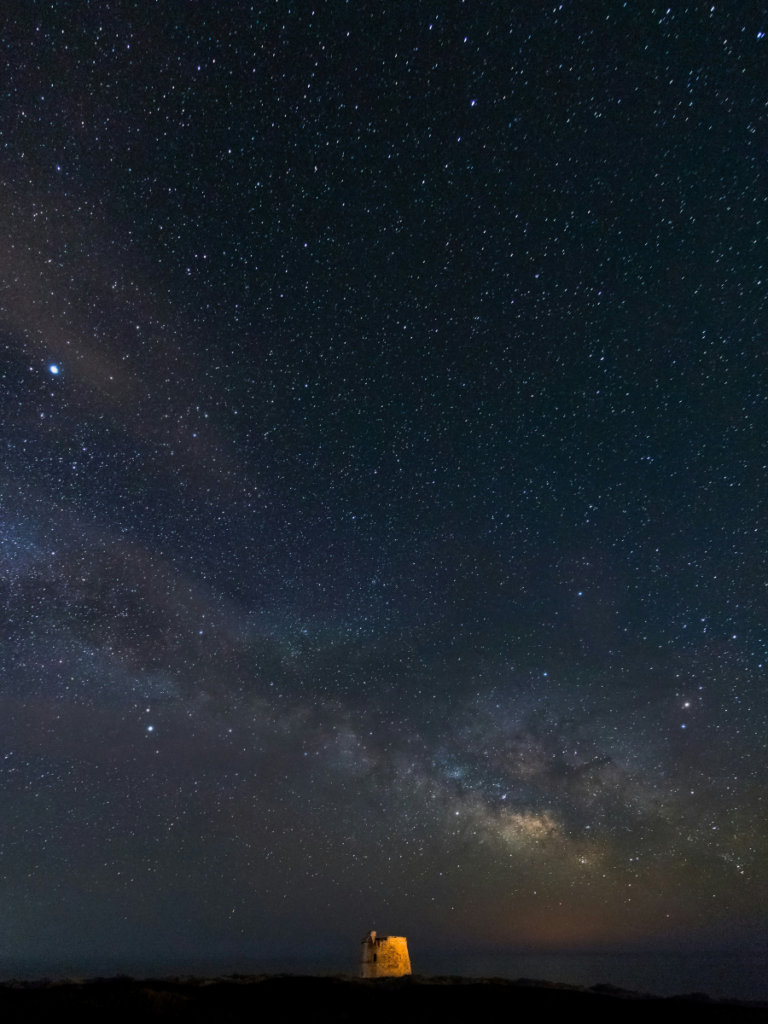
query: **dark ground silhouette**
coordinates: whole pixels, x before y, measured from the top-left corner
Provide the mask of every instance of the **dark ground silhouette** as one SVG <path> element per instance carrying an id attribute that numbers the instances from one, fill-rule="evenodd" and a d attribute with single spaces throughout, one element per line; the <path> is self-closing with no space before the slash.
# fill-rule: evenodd
<path id="1" fill-rule="evenodd" d="M 129 978 L 97 979 L 84 982 L 9 982 L 0 986 L 0 1019 L 4 1022 L 100 1021 L 106 1024 L 144 1020 L 210 1021 L 214 1024 L 230 1021 L 260 1021 L 357 1022 L 369 1024 L 386 1021 L 391 1024 L 467 1021 L 473 1023 L 511 1021 L 527 1022 L 566 1021 L 675 1022 L 768 1022 L 768 1005 L 719 1001 L 697 993 L 664 999 L 600 985 L 590 989 L 526 980 L 443 978 L 408 978 L 367 981 L 338 977 L 308 977 L 284 975 L 217 979 L 134 980 Z"/>

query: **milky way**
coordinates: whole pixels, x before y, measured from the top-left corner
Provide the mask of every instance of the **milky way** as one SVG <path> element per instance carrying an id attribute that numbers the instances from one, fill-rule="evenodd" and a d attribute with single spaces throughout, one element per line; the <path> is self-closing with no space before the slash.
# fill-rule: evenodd
<path id="1" fill-rule="evenodd" d="M 408 935 L 418 945 L 558 947 L 750 940 L 766 932 L 766 446 L 766 41 L 754 10 L 562 4 L 508 15 L 497 5 L 364 4 L 163 5 L 118 3 L 22 5 L 4 36 L 0 217 L 2 673 L 0 677 L 0 957 L 22 962 L 149 956 L 158 962 L 269 951 L 341 948 L 371 926 Z"/>

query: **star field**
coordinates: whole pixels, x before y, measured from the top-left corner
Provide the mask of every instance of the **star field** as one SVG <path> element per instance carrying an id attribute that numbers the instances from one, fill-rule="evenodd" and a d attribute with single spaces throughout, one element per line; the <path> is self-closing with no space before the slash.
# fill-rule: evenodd
<path id="1" fill-rule="evenodd" d="M 0 956 L 17 962 L 147 955 L 161 961 L 279 949 L 331 948 L 372 927 L 407 934 L 416 945 L 566 947 L 755 941 L 768 924 L 765 801 L 767 759 L 766 370 L 768 28 L 754 4 L 523 4 L 511 9 L 470 3 L 160 4 L 122 1 L 20 5 L 6 21 L 1 43 L 7 74 L 0 93 L 0 572 L 3 616 L 0 682 L 0 893 Z"/>

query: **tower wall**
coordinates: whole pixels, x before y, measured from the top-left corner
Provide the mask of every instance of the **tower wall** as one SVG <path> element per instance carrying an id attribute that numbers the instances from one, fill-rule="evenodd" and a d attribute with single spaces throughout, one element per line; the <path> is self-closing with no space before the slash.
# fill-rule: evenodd
<path id="1" fill-rule="evenodd" d="M 364 978 L 397 977 L 412 974 L 406 938 L 398 936 L 384 936 L 378 937 L 374 931 L 365 937 L 362 944 L 360 967 L 360 976 Z"/>

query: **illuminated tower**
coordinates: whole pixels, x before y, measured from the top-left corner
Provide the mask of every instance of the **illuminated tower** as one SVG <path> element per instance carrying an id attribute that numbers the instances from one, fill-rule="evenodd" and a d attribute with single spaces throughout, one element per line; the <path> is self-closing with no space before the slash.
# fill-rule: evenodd
<path id="1" fill-rule="evenodd" d="M 370 931 L 362 941 L 362 946 L 360 964 L 360 977 L 365 978 L 398 977 L 412 974 L 408 951 L 406 938 L 397 936 L 383 936 L 377 937 L 376 931 Z"/>

